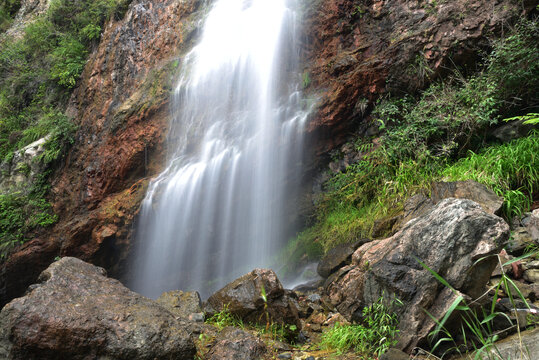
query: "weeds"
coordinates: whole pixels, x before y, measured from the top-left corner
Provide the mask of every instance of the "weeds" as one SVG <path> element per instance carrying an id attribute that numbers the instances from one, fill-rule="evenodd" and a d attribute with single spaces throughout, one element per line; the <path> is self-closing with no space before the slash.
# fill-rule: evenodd
<path id="1" fill-rule="evenodd" d="M 378 357 L 386 351 L 392 346 L 396 344 L 396 340 L 398 320 L 396 314 L 392 313 L 393 308 L 401 303 L 397 300 L 393 300 L 389 306 L 384 305 L 384 299 L 381 297 L 378 301 L 363 309 L 364 320 L 364 324 L 360 325 L 343 325 L 337 324 L 322 335 L 321 345 L 323 348 L 334 349 L 340 354 L 350 351 L 354 351 L 366 359 L 372 359 Z"/>
<path id="2" fill-rule="evenodd" d="M 220 331 L 225 327 L 230 326 L 235 327 L 244 328 L 244 324 L 242 320 L 231 313 L 228 305 L 224 305 L 222 310 L 216 313 L 212 316 L 207 319 L 206 322 L 217 327 Z"/>

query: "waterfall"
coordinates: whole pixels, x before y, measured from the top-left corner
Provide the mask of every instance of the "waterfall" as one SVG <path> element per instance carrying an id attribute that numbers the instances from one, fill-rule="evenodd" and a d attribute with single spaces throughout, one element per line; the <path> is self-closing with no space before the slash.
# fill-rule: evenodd
<path id="1" fill-rule="evenodd" d="M 153 298 L 170 289 L 199 290 L 205 295 L 255 267 L 267 266 L 287 239 L 288 213 L 300 173 L 303 142 L 302 135 L 307 112 L 301 108 L 301 95 L 299 89 L 297 23 L 294 0 L 217 0 L 212 6 L 203 26 L 200 41 L 183 60 L 181 73 L 174 96 L 168 143 L 168 166 L 150 185 L 142 206 L 137 229 L 138 250 L 134 264 L 133 289 Z"/>

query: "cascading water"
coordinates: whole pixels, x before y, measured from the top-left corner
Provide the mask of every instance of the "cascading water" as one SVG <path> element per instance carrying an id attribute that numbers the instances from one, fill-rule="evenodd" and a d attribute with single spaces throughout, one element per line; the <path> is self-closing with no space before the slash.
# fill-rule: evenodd
<path id="1" fill-rule="evenodd" d="M 143 203 L 137 232 L 139 247 L 135 263 L 134 289 L 152 298 L 169 289 L 198 290 L 207 294 L 238 275 L 258 266 L 267 265 L 270 258 L 276 254 L 286 238 L 288 200 L 292 197 L 302 157 L 302 131 L 307 112 L 300 109 L 297 33 L 294 0 L 217 0 L 211 9 L 205 22 L 199 44 L 185 57 L 173 104 L 173 118 L 169 135 L 169 164 L 166 170 L 152 182 Z"/>

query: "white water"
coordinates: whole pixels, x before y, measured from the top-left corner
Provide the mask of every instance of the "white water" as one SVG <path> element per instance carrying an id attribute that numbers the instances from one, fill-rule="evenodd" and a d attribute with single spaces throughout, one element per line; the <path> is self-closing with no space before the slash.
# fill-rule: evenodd
<path id="1" fill-rule="evenodd" d="M 284 244 L 287 234 L 287 212 L 297 184 L 302 154 L 302 135 L 306 114 L 300 107 L 296 18 L 293 0 L 217 0 L 208 14 L 199 44 L 187 55 L 182 64 L 183 71 L 175 91 L 172 122 L 169 137 L 169 164 L 166 170 L 152 182 L 142 207 L 137 234 L 140 245 L 136 256 L 133 289 L 153 298 L 170 289 L 198 290 L 207 295 L 235 277 L 258 267 L 265 266 Z"/>

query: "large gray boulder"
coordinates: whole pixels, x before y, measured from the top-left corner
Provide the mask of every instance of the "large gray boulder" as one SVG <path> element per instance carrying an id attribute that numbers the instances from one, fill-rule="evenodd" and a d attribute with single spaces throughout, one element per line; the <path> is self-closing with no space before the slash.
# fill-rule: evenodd
<path id="1" fill-rule="evenodd" d="M 486 212 L 476 203 L 469 200 L 452 198 L 443 200 L 428 213 L 409 222 L 397 233 L 389 238 L 364 244 L 354 253 L 351 264 L 338 271 L 326 286 L 326 293 L 330 302 L 349 320 L 360 314 L 363 307 L 373 303 L 382 296 L 389 298 L 395 296 L 405 304 L 397 309 L 400 317 L 399 327 L 400 331 L 399 348 L 408 351 L 424 341 L 434 326 L 434 322 L 426 315 L 425 309 L 435 317 L 441 319 L 455 298 L 460 294 L 474 298 L 481 294 L 496 264 L 496 258 L 487 256 L 498 254 L 509 237 L 509 226 L 500 218 Z M 454 293 L 442 285 L 426 270 L 419 264 L 418 259 L 447 280 L 458 291 Z M 476 263 L 477 260 L 486 256 L 486 260 Z"/>
<path id="2" fill-rule="evenodd" d="M 5 306 L 0 313 L 0 358 L 25 360 L 40 359 L 105 359 L 109 360 L 124 359 L 193 359 L 196 349 L 186 329 L 186 325 L 177 320 L 173 314 L 157 303 L 129 290 L 118 281 L 106 277 L 104 270 L 75 258 L 66 257 L 49 266 L 39 277 L 40 284 L 31 285 L 26 296 L 14 300 Z"/>

